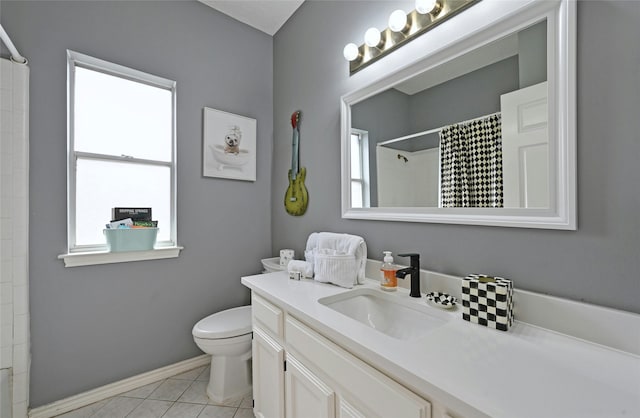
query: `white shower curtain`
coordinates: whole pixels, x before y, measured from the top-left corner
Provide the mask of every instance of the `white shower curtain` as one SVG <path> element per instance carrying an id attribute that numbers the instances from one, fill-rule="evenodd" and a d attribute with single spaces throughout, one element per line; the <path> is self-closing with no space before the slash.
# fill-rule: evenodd
<path id="1" fill-rule="evenodd" d="M 501 116 L 497 114 L 485 118 L 444 127 L 440 132 L 441 162 L 441 191 L 443 207 L 503 207 L 502 139 L 501 130 Z"/>

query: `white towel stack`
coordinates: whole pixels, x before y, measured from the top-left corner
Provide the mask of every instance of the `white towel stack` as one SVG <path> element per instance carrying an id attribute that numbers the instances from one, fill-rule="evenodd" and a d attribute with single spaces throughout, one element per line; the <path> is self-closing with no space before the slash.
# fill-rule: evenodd
<path id="1" fill-rule="evenodd" d="M 306 261 L 313 264 L 315 280 L 322 282 L 335 284 L 342 287 L 351 288 L 355 285 L 364 283 L 367 254 L 367 247 L 363 238 L 355 235 L 322 232 L 311 234 L 308 239 L 305 254 Z"/>

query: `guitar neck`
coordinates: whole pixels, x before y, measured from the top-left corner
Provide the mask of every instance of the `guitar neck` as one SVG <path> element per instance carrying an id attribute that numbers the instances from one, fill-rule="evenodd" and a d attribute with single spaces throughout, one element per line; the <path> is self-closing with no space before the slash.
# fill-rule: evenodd
<path id="1" fill-rule="evenodd" d="M 292 152 L 292 162 L 291 167 L 292 179 L 295 180 L 298 172 L 299 167 L 299 163 L 298 159 L 299 155 L 299 132 L 295 127 L 293 131 Z"/>

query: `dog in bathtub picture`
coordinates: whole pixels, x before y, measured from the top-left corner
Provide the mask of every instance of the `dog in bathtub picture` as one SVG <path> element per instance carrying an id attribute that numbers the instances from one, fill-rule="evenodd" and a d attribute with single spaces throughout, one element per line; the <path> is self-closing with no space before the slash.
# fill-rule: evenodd
<path id="1" fill-rule="evenodd" d="M 242 132 L 237 125 L 232 125 L 229 129 L 224 138 L 224 144 L 225 142 L 224 151 L 225 153 L 238 155 L 240 152 L 240 144 L 242 137 Z"/>
<path id="2" fill-rule="evenodd" d="M 217 171 L 229 170 L 243 172 L 243 166 L 251 160 L 251 154 L 248 149 L 240 149 L 243 136 L 242 128 L 238 125 L 229 125 L 226 130 L 222 130 L 217 134 L 217 138 L 223 137 L 223 143 L 218 142 L 218 144 L 210 143 L 209 148 L 216 163 Z"/>
<path id="3" fill-rule="evenodd" d="M 229 113 L 205 107 L 203 113 L 203 177 L 217 177 L 230 179 L 252 181 L 256 181 L 256 119 Z"/>

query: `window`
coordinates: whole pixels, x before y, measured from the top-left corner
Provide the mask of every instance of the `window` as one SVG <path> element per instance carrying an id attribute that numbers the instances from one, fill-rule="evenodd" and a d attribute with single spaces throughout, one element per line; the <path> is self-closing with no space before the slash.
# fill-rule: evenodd
<path id="1" fill-rule="evenodd" d="M 352 129 L 350 137 L 351 178 L 351 207 L 356 208 L 370 207 L 369 190 L 369 163 L 368 132 L 357 129 Z"/>
<path id="2" fill-rule="evenodd" d="M 176 137 L 175 133 L 176 107 L 176 82 L 168 80 L 71 51 L 67 51 L 68 59 L 68 253 L 104 251 L 107 245 L 102 230 L 111 218 L 111 208 L 116 207 L 150 207 L 159 228 L 156 247 L 177 247 L 176 211 Z"/>

